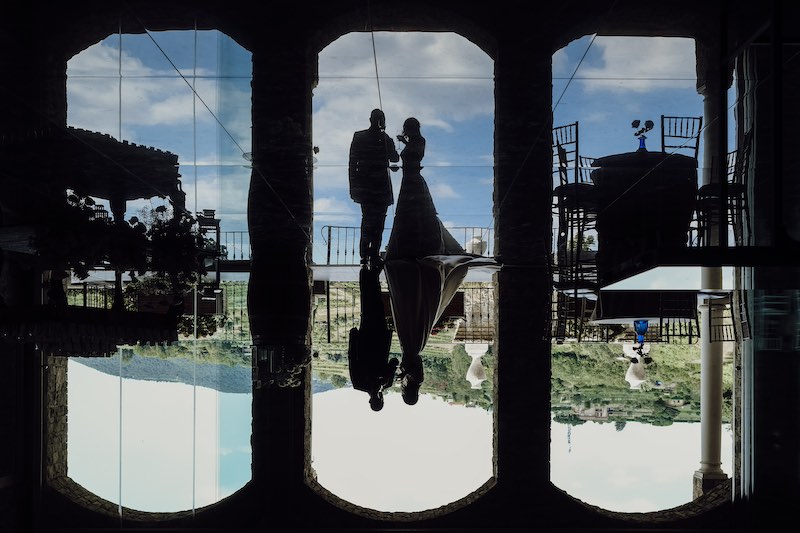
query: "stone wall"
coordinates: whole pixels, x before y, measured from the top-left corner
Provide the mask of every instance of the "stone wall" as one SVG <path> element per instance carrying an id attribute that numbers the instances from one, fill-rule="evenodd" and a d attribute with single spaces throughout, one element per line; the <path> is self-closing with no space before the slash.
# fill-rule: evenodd
<path id="1" fill-rule="evenodd" d="M 60 478 L 67 476 L 67 431 L 68 427 L 67 416 L 67 384 L 68 378 L 67 373 L 68 357 L 47 357 L 46 380 L 46 441 L 45 478 L 48 483 Z"/>

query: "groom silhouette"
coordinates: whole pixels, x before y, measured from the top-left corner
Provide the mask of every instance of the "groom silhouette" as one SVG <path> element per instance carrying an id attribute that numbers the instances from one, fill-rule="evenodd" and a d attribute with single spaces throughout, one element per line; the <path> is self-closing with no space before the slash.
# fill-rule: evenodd
<path id="1" fill-rule="evenodd" d="M 385 132 L 385 114 L 379 109 L 374 109 L 370 116 L 370 128 L 353 133 L 349 156 L 349 172 L 350 197 L 361 206 L 362 214 L 360 246 L 361 264 L 377 264 L 381 243 L 387 209 L 394 201 L 392 185 L 388 170 L 390 162 L 398 162 L 400 158 L 393 140 Z"/>

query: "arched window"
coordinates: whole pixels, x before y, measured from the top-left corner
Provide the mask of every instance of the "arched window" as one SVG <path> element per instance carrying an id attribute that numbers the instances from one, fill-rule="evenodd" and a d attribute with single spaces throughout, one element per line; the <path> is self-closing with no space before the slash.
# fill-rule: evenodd
<path id="1" fill-rule="evenodd" d="M 610 217 L 615 204 L 629 206 L 628 199 L 637 194 L 639 209 L 628 209 L 624 216 L 633 232 L 649 223 L 653 243 L 669 221 L 658 214 L 690 208 L 682 236 L 684 246 L 692 246 L 694 192 L 680 205 L 661 189 L 657 200 L 644 180 L 612 197 L 604 196 L 605 176 L 612 176 L 614 169 L 600 168 L 608 155 L 617 161 L 644 150 L 659 158 L 673 151 L 662 140 L 662 116 L 702 117 L 706 123 L 715 119 L 704 115 L 703 97 L 698 92 L 694 40 L 682 38 L 586 36 L 571 43 L 553 55 L 554 187 L 564 186 L 558 167 L 558 143 L 578 152 L 570 157 L 568 180 L 602 203 L 579 213 L 556 192 L 553 213 L 555 272 L 551 398 L 551 482 L 584 503 L 618 513 L 661 512 L 693 501 L 693 474 L 701 468 L 700 380 L 701 362 L 696 291 L 701 288 L 700 267 L 659 268 L 603 285 L 603 263 L 599 258 L 613 250 Z M 732 474 L 732 440 L 733 342 L 723 342 L 722 393 L 718 400 L 722 413 L 721 467 L 728 476 Z M 705 171 L 703 135 L 699 130 L 699 155 L 696 162 L 698 187 Z M 556 130 L 572 124 L 577 142 L 556 136 Z M 725 271 L 725 289 L 732 289 L 729 271 Z M 636 331 L 635 320 L 644 319 L 643 329 Z"/>
<path id="2" fill-rule="evenodd" d="M 65 394 L 53 394 L 50 402 L 64 409 L 50 421 L 50 432 L 63 438 L 49 440 L 49 461 L 57 474 L 49 480 L 63 490 L 80 491 L 70 480 L 99 498 L 96 506 L 130 518 L 138 512 L 190 512 L 231 495 L 251 479 L 251 409 L 252 397 L 250 339 L 246 305 L 247 271 L 222 273 L 216 260 L 241 259 L 248 253 L 246 210 L 249 178 L 251 54 L 218 30 L 150 31 L 143 28 L 141 33 L 112 35 L 74 56 L 67 64 L 68 134 L 92 147 L 94 154 L 121 169 L 122 178 L 110 184 L 108 176 L 90 176 L 89 184 L 73 191 L 82 198 L 91 197 L 115 223 L 149 232 L 186 213 L 192 231 L 210 251 L 196 280 L 189 276 L 175 280 L 158 272 L 155 264 L 146 273 L 114 264 L 93 266 L 86 275 L 72 274 L 67 292 L 69 305 L 111 309 L 120 293 L 112 288 L 122 282 L 122 306 L 133 318 L 166 313 L 178 313 L 178 338 L 172 343 L 148 343 L 146 339 L 65 360 L 51 357 L 51 390 L 65 383 Z"/>
<path id="3" fill-rule="evenodd" d="M 317 266 L 315 294 L 311 460 L 316 477 L 313 482 L 351 506 L 391 513 L 414 513 L 442 507 L 465 498 L 493 479 L 493 378 L 494 285 L 489 274 L 470 273 L 433 329 L 422 354 L 424 379 L 418 404 L 406 405 L 401 397 L 399 378 L 385 391 L 383 410 L 372 411 L 367 393 L 353 388 L 348 359 L 348 333 L 362 324 L 362 295 L 359 285 L 361 210 L 348 191 L 348 159 L 354 132 L 369 128 L 372 109 L 379 108 L 385 113 L 387 132 L 399 153 L 405 146 L 397 139 L 407 118 L 417 118 L 426 141 L 422 172 L 442 224 L 464 248 L 488 256 L 493 256 L 494 224 L 492 207 L 494 105 L 492 60 L 475 44 L 455 33 L 354 32 L 342 36 L 319 53 L 319 82 L 313 102 L 315 160 L 314 181 L 314 256 Z M 390 295 L 383 275 L 379 281 L 384 318 L 393 332 L 389 357 L 403 358 L 397 334 L 393 329 Z M 394 201 L 388 208 L 380 248 L 383 252 L 392 230 L 403 171 L 390 172 Z"/>

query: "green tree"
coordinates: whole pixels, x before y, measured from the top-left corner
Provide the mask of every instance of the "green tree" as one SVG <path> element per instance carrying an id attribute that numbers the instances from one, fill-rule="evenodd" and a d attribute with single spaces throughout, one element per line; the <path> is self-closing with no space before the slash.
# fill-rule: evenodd
<path id="1" fill-rule="evenodd" d="M 338 389 L 346 386 L 348 382 L 347 378 L 339 374 L 334 374 L 330 376 L 330 381 L 333 386 Z"/>

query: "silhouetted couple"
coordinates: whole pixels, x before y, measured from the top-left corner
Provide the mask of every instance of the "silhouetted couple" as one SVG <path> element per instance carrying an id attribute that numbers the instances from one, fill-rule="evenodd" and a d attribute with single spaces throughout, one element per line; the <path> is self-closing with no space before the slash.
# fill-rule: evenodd
<path id="1" fill-rule="evenodd" d="M 496 265 L 493 259 L 466 253 L 462 247 L 444 227 L 439 218 L 427 184 L 421 172 L 427 140 L 422 136 L 420 122 L 412 117 L 404 122 L 403 131 L 396 139 L 404 145 L 399 155 L 402 165 L 402 179 L 391 232 L 382 263 L 388 286 L 392 315 L 402 352 L 402 359 L 399 364 L 399 375 L 403 400 L 410 405 L 416 404 L 424 378 L 421 354 L 432 330 L 472 266 Z M 382 172 L 376 183 L 383 184 L 385 177 L 391 194 L 391 184 L 388 173 L 388 161 L 395 161 L 388 157 L 381 162 Z M 377 115 L 379 124 L 383 114 L 378 110 L 373 110 L 373 118 Z M 381 240 L 371 237 L 370 245 Z M 394 143 L 384 142 L 394 150 Z M 384 362 L 387 358 L 375 356 Z M 351 188 L 353 166 L 351 162 Z M 364 230 L 362 226 L 362 246 Z"/>

